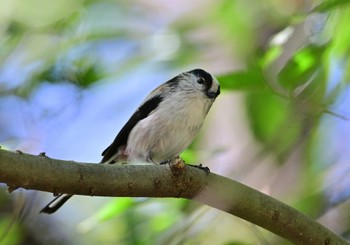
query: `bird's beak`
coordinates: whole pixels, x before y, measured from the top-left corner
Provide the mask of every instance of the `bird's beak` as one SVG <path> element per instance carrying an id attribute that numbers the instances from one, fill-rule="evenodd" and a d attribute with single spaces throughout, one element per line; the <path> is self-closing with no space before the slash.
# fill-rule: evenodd
<path id="1" fill-rule="evenodd" d="M 212 99 L 215 99 L 220 93 L 220 87 L 218 87 L 218 90 L 216 92 L 208 90 L 210 91 L 207 92 L 207 96 Z"/>

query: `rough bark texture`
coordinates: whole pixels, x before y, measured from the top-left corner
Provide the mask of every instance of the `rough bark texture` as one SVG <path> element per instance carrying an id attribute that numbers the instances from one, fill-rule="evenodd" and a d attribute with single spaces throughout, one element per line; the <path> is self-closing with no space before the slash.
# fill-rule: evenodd
<path id="1" fill-rule="evenodd" d="M 184 166 L 180 164 L 162 165 L 105 165 L 73 162 L 52 159 L 45 156 L 35 156 L 23 153 L 0 150 L 0 181 L 8 185 L 10 191 L 19 187 L 42 191 L 83 195 L 131 197 L 172 197 L 193 199 L 202 203 L 239 217 L 262 227 L 297 244 L 319 245 L 348 244 L 346 241 L 307 216 L 288 206 L 268 196 L 235 181 L 212 173 L 208 173 L 203 170 L 189 166 Z"/>

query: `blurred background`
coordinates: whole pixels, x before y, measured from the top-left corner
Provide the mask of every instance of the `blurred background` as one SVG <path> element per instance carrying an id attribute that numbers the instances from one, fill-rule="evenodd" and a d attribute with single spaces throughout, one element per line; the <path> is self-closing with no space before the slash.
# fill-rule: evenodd
<path id="1" fill-rule="evenodd" d="M 53 158 L 86 162 L 100 162 L 101 153 L 109 144 L 139 104 L 152 89 L 182 72 L 195 68 L 203 68 L 216 76 L 221 83 L 222 93 L 214 104 L 196 141 L 181 156 L 189 163 L 202 163 L 216 173 L 239 181 L 281 200 L 316 219 L 335 232 L 350 239 L 350 121 L 349 71 L 350 31 L 350 1 L 340 0 L 317 1 L 307 0 L 239 0 L 175 1 L 153 0 L 111 1 L 83 0 L 0 0 L 0 144 L 2 148 L 36 154 L 43 152 Z M 222 212 L 188 200 L 170 199 L 75 197 L 54 215 L 38 214 L 39 210 L 53 198 L 52 194 L 23 190 L 8 194 L 6 185 L 0 183 L 0 244 L 247 244 L 290 244 L 276 236 L 252 224 Z"/>

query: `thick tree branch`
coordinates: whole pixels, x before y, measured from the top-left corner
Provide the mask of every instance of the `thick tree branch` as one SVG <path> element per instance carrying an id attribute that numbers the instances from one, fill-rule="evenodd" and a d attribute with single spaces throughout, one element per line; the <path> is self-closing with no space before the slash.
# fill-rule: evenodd
<path id="1" fill-rule="evenodd" d="M 52 159 L 44 156 L 36 156 L 20 153 L 16 153 L 0 150 L 0 182 L 6 183 L 11 190 L 19 187 L 56 193 L 65 193 L 83 195 L 132 197 L 175 197 L 192 199 L 239 217 L 262 227 L 297 244 L 319 245 L 348 244 L 345 240 L 330 231 L 315 221 L 294 209 L 268 196 L 235 181 L 212 173 L 208 174 L 204 171 L 190 166 L 180 168 L 176 165 L 121 165 L 105 165 L 73 162 Z"/>

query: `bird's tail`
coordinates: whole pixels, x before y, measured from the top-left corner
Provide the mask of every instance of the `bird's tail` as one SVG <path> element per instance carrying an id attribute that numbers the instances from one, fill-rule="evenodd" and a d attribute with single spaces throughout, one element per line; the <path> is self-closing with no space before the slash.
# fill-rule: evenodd
<path id="1" fill-rule="evenodd" d="M 61 194 L 56 197 L 40 211 L 40 213 L 44 213 L 51 214 L 57 211 L 65 202 L 69 200 L 73 195 L 69 194 Z"/>

